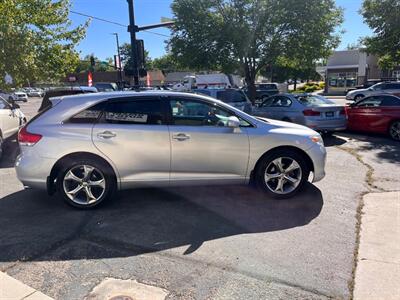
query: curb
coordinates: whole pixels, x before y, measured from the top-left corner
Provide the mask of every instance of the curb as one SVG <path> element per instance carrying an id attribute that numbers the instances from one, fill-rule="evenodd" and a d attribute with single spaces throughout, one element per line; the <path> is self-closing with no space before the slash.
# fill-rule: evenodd
<path id="1" fill-rule="evenodd" d="M 366 194 L 363 198 L 364 206 L 362 210 L 360 240 L 358 255 L 353 298 L 354 300 L 375 299 L 399 299 L 400 291 L 400 286 L 397 281 L 400 276 L 400 192 L 386 192 L 382 193 L 372 193 Z"/>
<path id="2" fill-rule="evenodd" d="M 23 300 L 21 299 L 28 300 L 54 300 L 54 299 L 30 287 L 8 275 L 6 273 L 0 272 L 0 299 L 3 300 Z"/>

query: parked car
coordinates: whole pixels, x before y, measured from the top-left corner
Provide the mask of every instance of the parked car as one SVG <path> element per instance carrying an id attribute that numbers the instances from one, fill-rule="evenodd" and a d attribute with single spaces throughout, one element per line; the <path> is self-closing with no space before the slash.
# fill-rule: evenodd
<path id="1" fill-rule="evenodd" d="M 3 142 L 18 132 L 19 128 L 26 123 L 26 119 L 24 115 L 20 109 L 19 110 L 19 105 L 14 102 L 7 102 L 4 98 L 0 97 L 0 159 L 2 155 Z"/>
<path id="2" fill-rule="evenodd" d="M 352 87 L 347 88 L 346 93 L 359 89 L 366 89 L 374 85 L 383 81 L 384 80 L 378 79 L 369 79 L 363 84 Z"/>
<path id="3" fill-rule="evenodd" d="M 43 97 L 44 95 L 44 91 L 40 89 L 36 88 L 31 88 L 27 93 L 29 98 L 30 97 Z"/>
<path id="4" fill-rule="evenodd" d="M 381 94 L 367 97 L 346 107 L 346 113 L 348 117 L 348 126 L 349 130 L 386 134 L 390 135 L 392 139 L 400 141 L 400 98 L 390 94 Z"/>
<path id="5" fill-rule="evenodd" d="M 344 106 L 337 105 L 333 102 L 321 96 L 309 94 L 280 94 L 267 98 L 264 102 L 253 109 L 253 114 L 255 115 L 304 125 L 318 131 L 325 132 L 333 132 L 347 129 L 346 128 L 347 122 Z"/>
<path id="6" fill-rule="evenodd" d="M 12 93 L 8 93 L 2 90 L 0 90 L 0 97 L 1 97 L 6 100 L 11 102 L 15 100 L 16 96 Z"/>
<path id="7" fill-rule="evenodd" d="M 19 90 L 19 91 L 14 92 L 15 97 L 13 97 L 13 100 L 16 101 L 20 101 L 27 102 L 28 100 L 28 95 L 24 92 Z"/>
<path id="8" fill-rule="evenodd" d="M 51 90 L 46 91 L 46 92 L 42 100 L 41 106 L 40 107 L 38 111 L 40 112 L 47 109 L 52 107 L 52 103 L 49 98 L 64 96 L 82 94 L 89 93 L 93 93 L 97 92 L 97 89 L 93 87 L 79 86 L 73 86 L 75 87 L 63 88 L 59 88 Z"/>
<path id="9" fill-rule="evenodd" d="M 271 96 L 279 93 L 279 91 L 278 84 L 274 83 L 261 83 L 255 85 L 256 89 L 255 104 L 259 104 L 263 102 L 267 98 Z M 250 97 L 250 90 L 246 87 L 243 89 L 247 96 Z"/>
<path id="10" fill-rule="evenodd" d="M 379 94 L 383 93 L 387 93 L 396 95 L 400 96 L 400 82 L 382 82 L 374 85 L 366 89 L 358 89 L 347 93 L 346 98 L 348 100 L 352 100 L 357 101 L 365 97 Z"/>
<path id="11" fill-rule="evenodd" d="M 118 89 L 118 85 L 116 83 L 112 82 L 97 82 L 99 83 L 95 83 L 94 86 L 99 92 L 106 92 L 117 91 Z"/>
<path id="12" fill-rule="evenodd" d="M 60 97 L 53 100 L 59 102 L 50 109 L 43 112 L 21 129 L 18 138 L 21 150 L 15 165 L 18 178 L 24 186 L 46 189 L 51 193 L 57 192 L 68 204 L 80 208 L 94 207 L 111 197 L 115 189 L 127 189 L 142 186 L 155 186 L 237 184 L 247 184 L 254 181 L 267 195 L 278 198 L 291 197 L 301 190 L 312 171 L 314 183 L 324 177 L 326 153 L 321 136 L 311 129 L 291 123 L 255 118 L 216 99 L 196 94 L 163 91 L 141 92 L 102 93 Z"/>
<path id="13" fill-rule="evenodd" d="M 246 95 L 242 90 L 238 89 L 196 89 L 195 92 L 206 95 L 222 101 L 232 106 L 245 112 L 250 114 L 252 111 L 252 105 L 250 101 Z"/>

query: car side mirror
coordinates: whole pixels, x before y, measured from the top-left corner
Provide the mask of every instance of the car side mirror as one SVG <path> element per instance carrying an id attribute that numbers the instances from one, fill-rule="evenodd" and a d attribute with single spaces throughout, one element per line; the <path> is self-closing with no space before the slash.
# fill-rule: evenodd
<path id="1" fill-rule="evenodd" d="M 14 102 L 12 104 L 12 109 L 19 109 L 20 107 L 20 105 Z"/>
<path id="2" fill-rule="evenodd" d="M 230 128 L 238 128 L 240 127 L 240 123 L 239 119 L 235 116 L 232 116 L 228 118 L 227 126 Z"/>

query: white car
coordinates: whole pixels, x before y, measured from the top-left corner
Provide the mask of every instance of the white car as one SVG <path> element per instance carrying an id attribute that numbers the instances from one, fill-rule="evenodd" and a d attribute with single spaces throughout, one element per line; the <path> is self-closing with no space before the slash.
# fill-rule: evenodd
<path id="1" fill-rule="evenodd" d="M 1 97 L 6 100 L 12 102 L 10 101 L 14 101 L 16 98 L 16 96 L 14 94 L 5 92 L 6 91 L 0 90 L 0 97 Z"/>
<path id="2" fill-rule="evenodd" d="M 395 94 L 393 95 L 399 96 L 400 94 L 400 82 L 382 82 L 374 85 L 366 89 L 360 89 L 349 91 L 346 96 L 346 100 L 352 100 L 356 101 L 360 100 L 365 97 L 379 94 L 384 93 Z"/>
<path id="3" fill-rule="evenodd" d="M 21 101 L 26 102 L 28 101 L 28 97 L 27 93 L 20 91 L 16 91 L 15 93 L 14 91 L 15 98 L 14 96 L 14 101 Z"/>
<path id="4" fill-rule="evenodd" d="M 26 117 L 19 108 L 18 104 L 8 102 L 4 98 L 0 97 L 0 158 L 2 154 L 2 148 L 4 140 L 9 138 L 18 132 L 19 128 L 26 123 Z"/>

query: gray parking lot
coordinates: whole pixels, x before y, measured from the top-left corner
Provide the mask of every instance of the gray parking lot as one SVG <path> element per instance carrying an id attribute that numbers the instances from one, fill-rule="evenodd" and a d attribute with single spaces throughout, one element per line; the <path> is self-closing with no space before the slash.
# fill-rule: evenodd
<path id="1" fill-rule="evenodd" d="M 362 195 L 369 191 L 399 190 L 400 184 L 400 146 L 384 137 L 342 133 L 326 139 L 328 155 L 326 179 L 314 185 L 309 184 L 303 194 L 293 199 L 276 201 L 266 197 L 252 188 L 235 186 L 156 189 L 139 189 L 120 193 L 112 202 L 94 211 L 81 211 L 72 209 L 55 197 L 50 197 L 44 192 L 24 189 L 15 176 L 13 162 L 18 152 L 17 142 L 13 140 L 7 142 L 4 156 L 0 163 L 0 254 L 0 270 L 56 299 L 82 299 L 106 278 L 132 279 L 166 289 L 171 299 L 313 299 L 330 298 L 347 299 L 351 294 L 357 227 L 357 213 Z M 30 118 L 34 115 L 40 102 L 40 98 L 34 98 L 20 106 Z"/>

